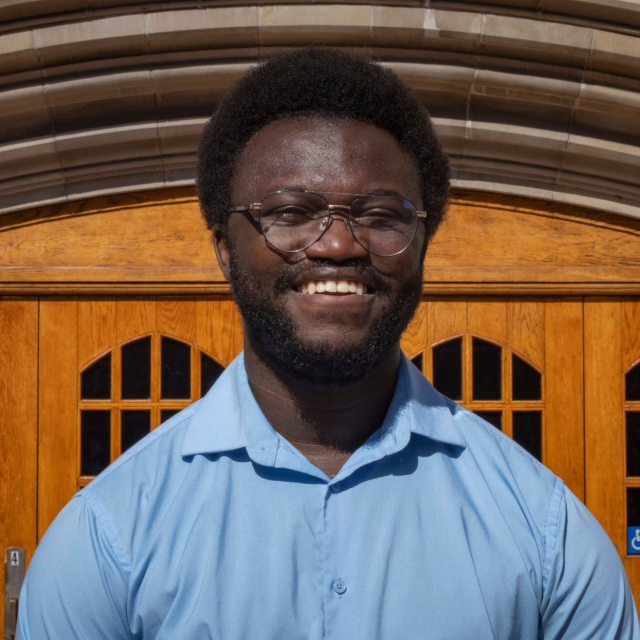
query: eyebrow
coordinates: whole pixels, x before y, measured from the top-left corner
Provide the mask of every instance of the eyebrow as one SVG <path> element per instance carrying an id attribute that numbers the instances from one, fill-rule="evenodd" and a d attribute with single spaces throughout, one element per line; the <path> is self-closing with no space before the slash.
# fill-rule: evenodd
<path id="1" fill-rule="evenodd" d="M 295 185 L 277 185 L 271 189 L 270 193 L 278 191 L 302 191 L 300 192 L 308 191 L 304 185 L 297 184 Z"/>
<path id="2" fill-rule="evenodd" d="M 404 198 L 405 196 L 399 192 L 395 190 L 381 189 L 375 189 L 370 191 L 364 195 L 383 196 L 395 196 Z"/>

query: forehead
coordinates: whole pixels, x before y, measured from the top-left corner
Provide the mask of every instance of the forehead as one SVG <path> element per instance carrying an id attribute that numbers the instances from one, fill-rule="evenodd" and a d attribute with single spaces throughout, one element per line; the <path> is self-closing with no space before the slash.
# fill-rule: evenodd
<path id="1" fill-rule="evenodd" d="M 394 191 L 420 205 L 420 176 L 410 155 L 389 133 L 372 125 L 350 120 L 337 122 L 314 118 L 273 123 L 261 130 L 250 139 L 238 161 L 232 182 L 231 196 L 234 202 L 258 201 L 274 190 L 292 187 L 318 191 L 349 193 L 365 193 L 381 189 Z"/>

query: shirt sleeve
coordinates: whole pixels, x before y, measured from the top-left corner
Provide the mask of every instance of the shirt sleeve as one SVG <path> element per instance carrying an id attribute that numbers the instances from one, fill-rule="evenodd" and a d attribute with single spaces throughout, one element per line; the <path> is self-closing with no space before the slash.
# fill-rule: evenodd
<path id="1" fill-rule="evenodd" d="M 543 636 L 546 640 L 640 640 L 637 613 L 633 597 L 622 563 L 614 546 L 600 525 L 587 509 L 566 487 L 562 486 L 558 507 L 547 522 L 547 556 L 545 560 L 544 574 L 546 581 L 541 609 Z"/>
<path id="2" fill-rule="evenodd" d="M 82 495 L 77 495 L 63 510 L 49 528 L 38 547 L 30 564 L 20 596 L 17 640 L 126 640 L 131 638 L 127 623 L 126 608 L 128 589 L 128 579 L 121 562 L 92 508 Z"/>

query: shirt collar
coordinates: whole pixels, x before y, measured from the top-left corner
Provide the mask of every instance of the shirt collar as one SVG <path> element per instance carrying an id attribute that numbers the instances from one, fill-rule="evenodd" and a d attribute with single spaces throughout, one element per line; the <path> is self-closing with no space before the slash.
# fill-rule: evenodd
<path id="1" fill-rule="evenodd" d="M 309 472 L 305 467 L 305 460 L 297 450 L 274 430 L 260 409 L 250 389 L 242 352 L 227 368 L 196 408 L 182 446 L 181 456 L 218 453 L 245 448 L 254 462 L 267 466 L 283 466 Z M 465 442 L 452 416 L 447 402 L 403 354 L 396 389 L 383 424 L 347 462 L 333 482 L 366 463 L 401 450 L 408 444 L 412 432 L 442 443 L 464 448 Z M 319 477 L 327 478 L 319 471 Z"/>

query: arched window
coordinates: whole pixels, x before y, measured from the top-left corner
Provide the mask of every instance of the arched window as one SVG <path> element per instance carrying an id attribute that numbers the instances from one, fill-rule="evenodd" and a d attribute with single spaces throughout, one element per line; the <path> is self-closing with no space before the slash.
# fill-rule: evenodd
<path id="1" fill-rule="evenodd" d="M 148 334 L 118 345 L 92 362 L 80 372 L 79 418 L 80 422 L 80 456 L 79 485 L 84 486 L 122 453 L 135 444 L 152 430 L 207 393 L 224 370 L 224 366 L 207 353 L 184 341 L 166 335 Z"/>
<path id="2" fill-rule="evenodd" d="M 460 403 L 497 428 L 502 430 L 538 459 L 542 460 L 542 436 L 544 416 L 542 373 L 526 359 L 504 346 L 479 336 L 465 335 L 451 338 L 437 344 L 413 357 L 412 361 L 431 379 L 436 389 L 451 399 Z"/>

